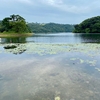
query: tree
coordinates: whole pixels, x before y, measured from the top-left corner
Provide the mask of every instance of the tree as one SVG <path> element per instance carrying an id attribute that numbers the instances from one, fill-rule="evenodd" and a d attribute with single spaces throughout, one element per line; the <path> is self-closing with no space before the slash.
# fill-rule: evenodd
<path id="1" fill-rule="evenodd" d="M 96 16 L 98 17 L 93 17 L 85 20 L 79 24 L 74 26 L 75 28 L 74 32 L 77 33 L 100 33 L 100 16 Z"/>
<path id="2" fill-rule="evenodd" d="M 19 15 L 13 15 L 15 14 L 11 15 L 9 16 L 11 17 L 7 17 L 2 20 L 2 27 L 3 31 L 17 33 L 22 33 L 29 32 L 29 28 L 27 26 L 24 18 Z"/>
<path id="3" fill-rule="evenodd" d="M 7 17 L 3 19 L 2 24 L 2 28 L 6 31 L 8 31 L 10 27 L 9 20 L 11 20 L 11 18 Z"/>
<path id="4" fill-rule="evenodd" d="M 15 21 L 16 17 L 16 15 L 12 14 L 14 15 L 10 15 L 10 16 L 13 21 Z"/>
<path id="5" fill-rule="evenodd" d="M 18 22 L 20 21 L 16 22 L 13 26 L 15 27 L 12 27 L 12 31 L 16 32 L 17 33 L 21 33 L 26 31 L 26 25 L 24 21 Z"/>

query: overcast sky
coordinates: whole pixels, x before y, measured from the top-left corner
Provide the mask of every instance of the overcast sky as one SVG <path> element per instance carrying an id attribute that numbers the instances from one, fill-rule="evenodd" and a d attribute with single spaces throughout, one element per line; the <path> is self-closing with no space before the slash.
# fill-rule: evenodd
<path id="1" fill-rule="evenodd" d="M 81 22 L 85 19 L 96 16 L 99 16 L 100 14 L 100 0 L 0 0 L 0 20 L 13 14 L 18 14 L 25 18 L 27 22 L 31 22 L 46 23 L 53 22 L 57 23 L 72 24 L 77 24 Z"/>

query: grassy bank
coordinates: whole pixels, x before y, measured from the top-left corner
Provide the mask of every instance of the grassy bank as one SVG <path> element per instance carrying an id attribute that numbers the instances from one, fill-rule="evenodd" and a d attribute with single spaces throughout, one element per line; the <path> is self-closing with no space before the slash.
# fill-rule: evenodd
<path id="1" fill-rule="evenodd" d="M 20 33 L 22 34 L 16 33 L 0 33 L 0 37 L 2 38 L 3 37 L 23 37 L 32 36 L 34 34 L 32 33 Z"/>

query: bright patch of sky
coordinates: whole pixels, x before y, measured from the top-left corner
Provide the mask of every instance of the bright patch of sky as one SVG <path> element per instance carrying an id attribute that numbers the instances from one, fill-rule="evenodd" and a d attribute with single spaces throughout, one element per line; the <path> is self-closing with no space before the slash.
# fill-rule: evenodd
<path id="1" fill-rule="evenodd" d="M 4 18 L 13 14 L 18 14 L 25 18 L 27 22 L 32 22 L 47 23 L 51 22 L 58 23 L 73 24 L 76 24 L 81 22 L 86 19 L 91 17 L 98 16 L 100 15 L 100 0 L 72 0 L 74 1 L 68 0 L 0 0 L 0 20 L 2 20 Z"/>

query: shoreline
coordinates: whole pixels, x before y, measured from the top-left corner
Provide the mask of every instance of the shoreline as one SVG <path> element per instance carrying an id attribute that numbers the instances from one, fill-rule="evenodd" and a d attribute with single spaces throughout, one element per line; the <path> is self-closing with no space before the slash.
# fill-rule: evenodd
<path id="1" fill-rule="evenodd" d="M 14 33 L 0 33 L 0 38 L 13 37 L 24 37 L 31 36 L 35 33 L 20 33 L 22 34 Z"/>

